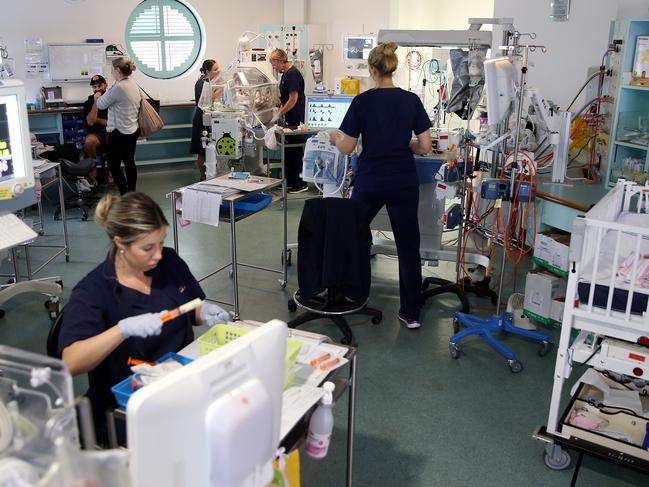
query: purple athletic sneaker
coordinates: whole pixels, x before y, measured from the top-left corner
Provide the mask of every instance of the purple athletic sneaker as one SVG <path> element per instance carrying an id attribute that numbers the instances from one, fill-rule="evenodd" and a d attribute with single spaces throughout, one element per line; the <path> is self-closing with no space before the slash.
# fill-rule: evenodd
<path id="1" fill-rule="evenodd" d="M 421 325 L 420 321 L 408 319 L 404 317 L 400 314 L 398 314 L 398 319 L 409 329 L 417 329 L 421 327 Z"/>

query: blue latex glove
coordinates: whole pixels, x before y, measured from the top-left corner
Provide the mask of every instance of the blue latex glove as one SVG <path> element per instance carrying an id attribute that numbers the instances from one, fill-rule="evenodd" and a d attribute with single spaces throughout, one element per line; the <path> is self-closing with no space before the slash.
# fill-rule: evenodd
<path id="1" fill-rule="evenodd" d="M 167 311 L 163 311 L 159 313 L 146 313 L 122 319 L 118 323 L 119 330 L 123 338 L 136 337 L 141 337 L 143 338 L 160 334 L 163 324 L 160 318 L 160 316 Z"/>
<path id="2" fill-rule="evenodd" d="M 199 317 L 201 324 L 212 326 L 218 323 L 227 323 L 232 321 L 232 314 L 219 306 L 210 302 L 204 301 L 201 307 Z"/>

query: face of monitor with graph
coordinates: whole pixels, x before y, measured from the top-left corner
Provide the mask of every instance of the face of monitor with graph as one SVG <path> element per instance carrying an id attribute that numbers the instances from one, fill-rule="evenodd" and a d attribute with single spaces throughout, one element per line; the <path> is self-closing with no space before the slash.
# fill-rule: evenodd
<path id="1" fill-rule="evenodd" d="M 306 110 L 305 118 L 307 127 L 311 129 L 320 129 L 339 128 L 350 105 L 354 97 L 353 95 L 348 96 L 342 95 L 333 96 L 311 95 L 307 95 L 305 106 Z"/>
<path id="2" fill-rule="evenodd" d="M 345 35 L 343 38 L 343 61 L 367 61 L 369 54 L 374 47 L 376 47 L 376 36 L 360 34 L 358 35 Z"/>

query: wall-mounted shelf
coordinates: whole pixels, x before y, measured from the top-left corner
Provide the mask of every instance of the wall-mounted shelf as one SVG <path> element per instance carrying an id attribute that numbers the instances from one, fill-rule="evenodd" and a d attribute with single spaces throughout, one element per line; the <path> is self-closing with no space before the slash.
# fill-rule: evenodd
<path id="1" fill-rule="evenodd" d="M 136 164 L 142 166 L 146 165 L 186 162 L 195 160 L 196 156 L 190 153 L 190 148 L 192 121 L 195 109 L 195 103 L 170 103 L 161 104 L 160 115 L 165 125 L 162 130 L 145 139 L 140 139 L 136 147 Z"/>
<path id="2" fill-rule="evenodd" d="M 645 151 L 647 150 L 647 146 L 636 144 L 635 144 L 628 142 L 619 141 L 615 141 L 615 145 L 616 144 L 620 146 L 632 148 L 641 150 Z"/>
<path id="3" fill-rule="evenodd" d="M 136 148 L 136 164 L 142 166 L 146 165 L 189 162 L 195 160 L 195 155 L 190 154 L 190 147 L 192 123 L 195 107 L 192 102 L 161 104 L 160 114 L 165 124 L 163 130 L 145 139 L 139 139 Z M 85 136 L 80 129 L 75 131 L 74 138 L 70 132 L 69 119 L 77 119 L 82 116 L 82 108 L 67 108 L 63 109 L 28 111 L 30 131 L 36 135 L 39 141 L 52 145 L 70 142 L 75 143 L 81 150 Z"/>
<path id="4" fill-rule="evenodd" d="M 632 139 L 635 135 L 628 135 L 631 131 L 639 129 L 640 118 L 649 116 L 649 88 L 624 84 L 628 83 L 623 75 L 631 72 L 633 68 L 637 37 L 649 35 L 649 19 L 639 19 L 637 20 L 624 20 L 615 23 L 614 28 L 613 39 L 622 41 L 619 45 L 619 52 L 614 54 L 615 58 L 612 66 L 613 74 L 611 81 L 611 94 L 616 102 L 611 125 L 610 143 L 606 179 L 607 184 L 611 186 L 621 177 L 631 180 L 643 180 L 649 172 L 649 151 L 647 145 L 637 144 L 632 142 L 617 140 L 627 135 L 626 139 Z M 633 166 L 628 165 L 635 160 Z"/>

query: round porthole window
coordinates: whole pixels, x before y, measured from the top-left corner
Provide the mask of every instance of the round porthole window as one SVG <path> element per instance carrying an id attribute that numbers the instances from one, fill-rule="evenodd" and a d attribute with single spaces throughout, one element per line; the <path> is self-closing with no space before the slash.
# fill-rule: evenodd
<path id="1" fill-rule="evenodd" d="M 199 58 L 204 40 L 201 24 L 196 12 L 186 4 L 177 0 L 143 0 L 132 12 L 127 21 L 125 37 L 128 54 L 135 63 L 140 71 L 153 78 L 166 79 L 177 77 L 190 70 Z"/>

